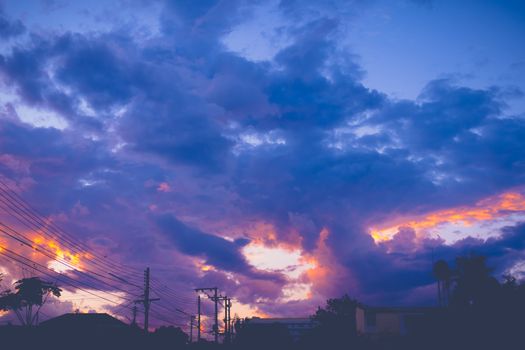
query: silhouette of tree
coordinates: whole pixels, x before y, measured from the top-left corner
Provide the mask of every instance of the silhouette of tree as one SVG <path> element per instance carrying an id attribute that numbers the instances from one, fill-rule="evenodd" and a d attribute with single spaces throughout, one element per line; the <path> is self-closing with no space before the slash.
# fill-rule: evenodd
<path id="1" fill-rule="evenodd" d="M 487 265 L 487 259 L 483 256 L 469 255 L 456 258 L 454 270 L 446 271 L 445 263 L 435 264 L 433 271 L 438 280 L 450 279 L 452 288 L 449 307 L 433 315 L 430 321 L 430 327 L 420 343 L 420 348 L 427 348 L 429 342 L 439 349 L 491 349 L 500 348 L 505 349 L 516 348 L 516 344 L 524 344 L 523 332 L 522 328 L 525 321 L 525 285 L 519 283 L 513 276 L 505 275 L 501 284 L 492 274 L 492 270 Z"/>
<path id="2" fill-rule="evenodd" d="M 483 256 L 479 256 L 469 255 L 471 256 L 459 257 L 456 260 L 456 285 L 452 296 L 451 303 L 456 307 L 475 307 L 488 306 L 496 302 L 499 289 L 499 283 L 491 274 L 491 269 L 486 264 L 486 258 Z"/>
<path id="3" fill-rule="evenodd" d="M 500 297 L 502 309 L 506 310 L 506 311 L 509 316 L 513 314 L 518 315 L 525 315 L 525 283 L 519 284 L 516 279 L 516 278 L 510 275 L 503 275 L 503 282 L 501 285 L 501 293 Z"/>
<path id="4" fill-rule="evenodd" d="M 16 300 L 15 294 L 10 292 L 11 291 L 5 291 L 1 293 L 0 294 L 0 310 L 2 311 L 6 311 L 10 310 L 12 305 L 16 304 Z"/>
<path id="5" fill-rule="evenodd" d="M 154 331 L 151 335 L 151 339 L 155 349 L 171 349 L 175 348 L 182 347 L 187 343 L 189 338 L 187 334 L 183 332 L 181 328 L 172 326 L 161 326 Z"/>
<path id="6" fill-rule="evenodd" d="M 254 324 L 245 321 L 236 323 L 236 336 L 234 344 L 239 349 L 262 349 L 266 350 L 271 349 L 290 349 L 293 344 L 293 340 L 286 326 L 278 323 L 268 324 Z"/>
<path id="7" fill-rule="evenodd" d="M 452 276 L 452 271 L 447 263 L 443 260 L 438 260 L 433 267 L 433 273 L 438 282 L 438 292 L 439 306 L 447 306 L 449 302 L 450 294 L 450 288 Z"/>
<path id="8" fill-rule="evenodd" d="M 324 308 L 318 307 L 317 312 L 311 317 L 315 320 L 321 324 L 330 324 L 339 323 L 355 324 L 355 312 L 357 305 L 357 300 L 351 299 L 348 295 L 344 295 L 344 296 L 340 298 L 328 299 Z"/>
<path id="9" fill-rule="evenodd" d="M 51 294 L 59 298 L 62 290 L 52 283 L 44 281 L 37 277 L 31 277 L 22 279 L 15 282 L 15 293 L 8 291 L 4 292 L 0 299 L 0 308 L 14 311 L 22 325 L 30 326 L 34 325 L 38 320 L 38 312 L 47 299 L 47 297 Z M 38 306 L 37 310 L 33 312 L 33 306 Z"/>
<path id="10" fill-rule="evenodd" d="M 343 344 L 347 346 L 357 339 L 356 324 L 356 309 L 358 302 L 346 295 L 340 298 L 328 299 L 324 308 L 318 307 L 316 312 L 311 318 L 318 323 L 318 326 L 307 334 L 301 341 L 301 348 L 313 348 L 317 349 L 329 345 L 332 349 L 336 349 Z"/>

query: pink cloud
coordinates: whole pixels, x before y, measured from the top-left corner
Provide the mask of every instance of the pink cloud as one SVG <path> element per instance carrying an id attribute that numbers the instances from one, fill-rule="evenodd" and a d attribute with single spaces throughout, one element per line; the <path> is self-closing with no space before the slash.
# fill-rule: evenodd
<path id="1" fill-rule="evenodd" d="M 164 193 L 171 192 L 171 188 L 169 184 L 165 182 L 161 182 L 157 188 L 157 191 L 162 192 L 166 192 Z"/>

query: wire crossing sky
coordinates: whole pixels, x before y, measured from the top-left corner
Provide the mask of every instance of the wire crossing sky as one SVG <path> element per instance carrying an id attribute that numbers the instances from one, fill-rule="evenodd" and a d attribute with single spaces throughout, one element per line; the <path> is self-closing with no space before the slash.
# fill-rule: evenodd
<path id="1" fill-rule="evenodd" d="M 65 289 L 64 296 L 42 309 L 48 317 L 70 311 L 107 311 L 130 321 L 134 301 L 141 298 L 144 268 L 152 268 L 151 297 L 162 299 L 151 306 L 152 325 L 174 324 L 187 327 L 196 310 L 195 288 L 216 286 L 233 300 L 232 316 L 308 316 L 328 298 L 347 294 L 371 305 L 436 305 L 436 288 L 431 272 L 433 258 L 452 262 L 459 255 L 473 253 L 485 255 L 496 276 L 508 273 L 525 278 L 525 45 L 525 4 L 518 0 L 274 1 L 237 0 L 167 1 L 121 0 L 117 1 L 15 0 L 0 2 L 0 273 L 4 273 L 3 289 L 22 276 L 39 274 L 54 279 Z"/>

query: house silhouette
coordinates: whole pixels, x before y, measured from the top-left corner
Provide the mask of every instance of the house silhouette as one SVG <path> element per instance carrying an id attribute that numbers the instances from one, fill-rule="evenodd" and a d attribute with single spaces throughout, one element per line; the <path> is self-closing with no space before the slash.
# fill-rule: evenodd
<path id="1" fill-rule="evenodd" d="M 66 329 L 71 330 L 87 331 L 100 330 L 119 330 L 128 329 L 130 326 L 114 317 L 113 317 L 106 313 L 69 313 L 41 322 L 40 327 L 47 330 L 57 329 L 64 330 Z"/>
<path id="2" fill-rule="evenodd" d="M 34 337 L 43 341 L 42 343 L 56 350 L 69 349 L 74 348 L 78 350 L 91 349 L 103 350 L 108 349 L 112 350 L 121 348 L 132 349 L 137 349 L 146 346 L 147 343 L 143 333 L 139 328 L 129 325 L 106 313 L 69 313 L 41 322 L 37 329 L 38 337 Z"/>

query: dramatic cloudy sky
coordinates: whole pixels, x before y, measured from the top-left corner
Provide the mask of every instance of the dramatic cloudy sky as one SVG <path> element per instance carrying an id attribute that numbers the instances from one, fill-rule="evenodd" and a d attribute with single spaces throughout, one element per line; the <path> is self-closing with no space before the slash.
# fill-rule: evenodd
<path id="1" fill-rule="evenodd" d="M 497 276 L 510 272 L 520 277 L 525 268 L 525 7 L 520 0 L 272 1 L 245 0 L 159 1 L 123 0 L 118 1 L 16 0 L 3 2 L 0 17 L 0 178 L 53 223 L 89 247 L 91 253 L 139 270 L 150 266 L 159 286 L 178 292 L 180 305 L 195 313 L 193 288 L 215 286 L 234 298 L 234 311 L 242 315 L 308 315 L 327 298 L 348 294 L 364 302 L 379 305 L 428 305 L 435 302 L 436 291 L 430 271 L 433 259 L 453 260 L 456 255 L 474 253 L 486 255 Z M 7 237 L 0 236 L 1 243 L 23 254 L 30 254 Z M 1 270 L 8 275 L 20 274 L 20 268 L 6 260 Z M 66 243 L 49 244 L 34 238 L 35 244 L 47 244 L 68 257 Z M 87 254 L 69 260 L 80 268 L 92 258 Z M 71 307 L 83 296 L 70 287 Z M 83 307 L 96 309 L 101 302 L 85 299 Z M 35 238 L 37 233 L 20 227 L 21 232 Z M 56 263 L 45 261 L 51 269 L 60 270 Z"/>

